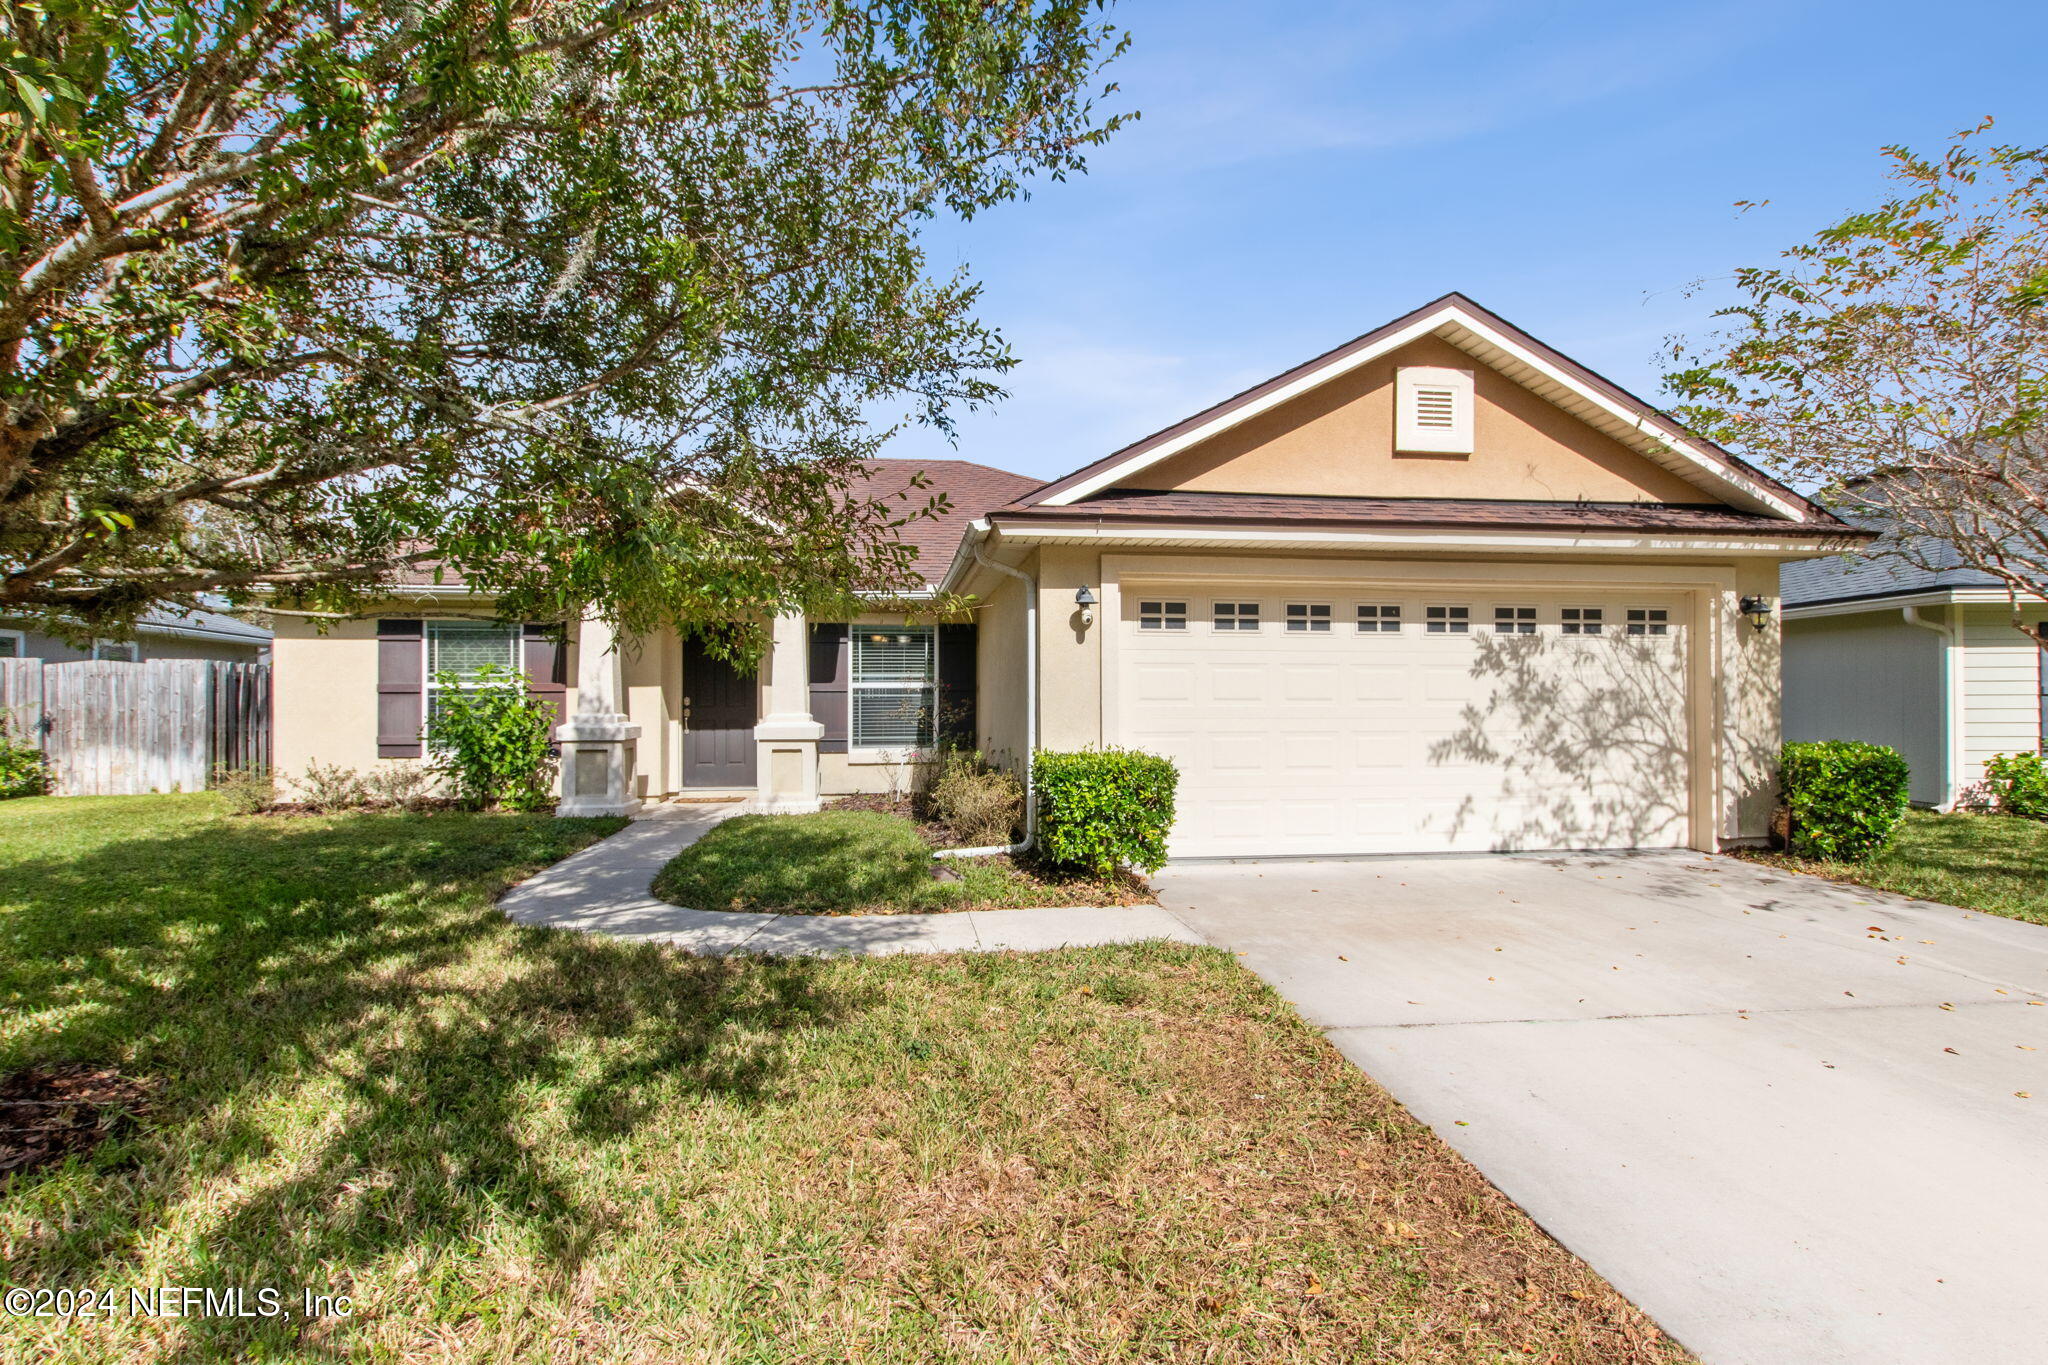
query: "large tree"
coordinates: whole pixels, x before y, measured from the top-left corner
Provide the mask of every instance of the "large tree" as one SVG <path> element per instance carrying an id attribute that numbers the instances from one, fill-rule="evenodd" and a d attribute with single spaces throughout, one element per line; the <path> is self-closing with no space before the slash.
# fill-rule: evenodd
<path id="1" fill-rule="evenodd" d="M 322 613 L 359 607 L 395 571 L 459 573 L 521 616 L 548 617 L 593 604 L 630 628 L 742 618 L 901 580 L 908 558 L 891 529 L 929 506 L 867 496 L 856 473 L 895 420 L 932 422 L 994 397 L 1009 356 L 962 275 L 934 278 L 918 242 L 920 223 L 1018 197 L 1032 174 L 1066 175 L 1120 121 L 1093 113 L 1100 68 L 1124 43 L 1086 0 L 3 0 L 0 4 L 0 612 L 117 629 L 151 601 L 275 589 L 285 605 Z"/>
<path id="2" fill-rule="evenodd" d="M 1734 283 L 1743 298 L 1718 314 L 1730 324 L 1718 333 L 1673 348 L 1679 368 L 1667 380 L 1691 422 L 1853 514 L 1862 513 L 1889 531 L 1870 551 L 1936 570 L 1961 565 L 1992 576 L 2009 592 L 2016 625 L 2026 628 L 2021 608 L 2048 599 L 2048 149 L 1988 144 L 1988 120 L 1932 159 L 1899 147 L 1886 149 L 1891 174 L 1904 190 L 1870 211 L 1852 215 L 1784 253 L 1781 264 L 1738 270 Z"/>

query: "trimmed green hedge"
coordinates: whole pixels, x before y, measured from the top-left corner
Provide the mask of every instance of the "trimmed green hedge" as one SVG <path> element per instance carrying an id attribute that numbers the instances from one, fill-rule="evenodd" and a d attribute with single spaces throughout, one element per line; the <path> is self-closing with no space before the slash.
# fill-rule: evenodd
<path id="1" fill-rule="evenodd" d="M 2048 766 L 2041 753 L 1998 754 L 1984 764 L 1987 785 L 1991 792 L 1995 807 L 2000 813 L 2038 820 L 2048 820 Z"/>
<path id="2" fill-rule="evenodd" d="M 1892 841 L 1908 805 L 1908 763 L 1896 749 L 1853 741 L 1785 743 L 1781 756 L 1781 791 L 1789 813 L 1788 848 L 1795 855 L 1809 858 L 1852 861 L 1866 858 Z"/>
<path id="3" fill-rule="evenodd" d="M 1035 756 L 1033 777 L 1038 804 L 1038 840 L 1041 853 L 1054 863 L 1084 868 L 1100 878 L 1126 866 L 1153 873 L 1166 862 L 1166 840 L 1174 820 L 1178 772 L 1171 760 L 1144 752 L 1112 748 L 1071 752 L 1040 752 Z"/>

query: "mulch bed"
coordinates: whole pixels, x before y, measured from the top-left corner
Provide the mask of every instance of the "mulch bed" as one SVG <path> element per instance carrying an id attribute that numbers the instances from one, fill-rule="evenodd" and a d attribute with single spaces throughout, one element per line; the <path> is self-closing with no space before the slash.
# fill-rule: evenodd
<path id="1" fill-rule="evenodd" d="M 86 1065 L 66 1065 L 47 1068 L 29 1068 L 0 1079 L 0 1183 L 20 1173 L 91 1150 L 123 1123 L 144 1111 L 153 1091 L 150 1084 L 108 1069 Z"/>

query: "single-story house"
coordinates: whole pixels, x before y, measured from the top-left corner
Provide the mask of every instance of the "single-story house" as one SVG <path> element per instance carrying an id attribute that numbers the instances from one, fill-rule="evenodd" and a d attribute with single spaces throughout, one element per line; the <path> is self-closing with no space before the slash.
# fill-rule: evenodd
<path id="1" fill-rule="evenodd" d="M 50 633 L 29 621 L 0 619 L 0 659 L 35 658 L 51 664 L 96 659 L 132 662 L 163 659 L 196 659 L 243 663 L 268 662 L 272 631 L 218 611 L 165 606 L 145 612 L 128 638 L 97 638 L 88 643 L 76 643 Z"/>
<path id="2" fill-rule="evenodd" d="M 1782 570 L 1784 727 L 1789 740 L 1851 739 L 1894 746 L 1907 758 L 1911 771 L 1909 794 L 1916 804 L 1948 809 L 1981 793 L 1984 760 L 2000 753 L 2034 752 L 2048 746 L 2048 679 L 2042 647 L 2017 628 L 2005 586 L 1991 576 L 1964 566 L 1951 547 L 1931 544 L 1918 565 L 1891 554 L 1852 554 L 1788 564 Z M 2020 620 L 2038 635 L 2048 628 L 2048 602 L 2022 603 Z"/>
<path id="3" fill-rule="evenodd" d="M 912 532 L 929 592 L 973 595 L 972 619 L 932 623 L 898 607 L 844 622 L 779 618 L 757 673 L 739 674 L 671 636 L 617 640 L 603 620 L 575 622 L 565 643 L 546 624 L 478 621 L 461 588 L 397 588 L 387 609 L 325 632 L 286 620 L 276 640 L 276 759 L 287 776 L 314 760 L 360 767 L 416 755 L 435 670 L 486 660 L 524 664 L 533 688 L 561 698 L 564 812 L 621 811 L 678 793 L 747 793 L 761 810 L 813 810 L 822 796 L 889 788 L 948 730 L 1013 763 L 1037 747 L 1132 746 L 1171 756 L 1182 772 L 1174 856 L 1342 855 L 1413 851 L 1721 846 L 1767 837 L 1780 735 L 1777 583 L 1784 562 L 1836 553 L 1869 537 L 1463 296 L 1451 294 L 1048 484 L 959 461 L 921 463 L 955 511 Z"/>

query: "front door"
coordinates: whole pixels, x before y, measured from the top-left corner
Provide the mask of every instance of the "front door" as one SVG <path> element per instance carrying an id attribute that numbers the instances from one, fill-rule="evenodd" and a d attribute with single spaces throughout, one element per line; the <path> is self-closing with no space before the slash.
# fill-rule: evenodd
<path id="1" fill-rule="evenodd" d="M 706 652 L 699 641 L 693 638 L 684 641 L 683 675 L 684 787 L 751 788 L 757 784 L 754 727 L 757 720 L 757 681 L 728 662 Z"/>

